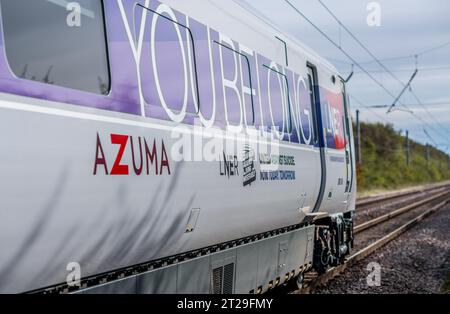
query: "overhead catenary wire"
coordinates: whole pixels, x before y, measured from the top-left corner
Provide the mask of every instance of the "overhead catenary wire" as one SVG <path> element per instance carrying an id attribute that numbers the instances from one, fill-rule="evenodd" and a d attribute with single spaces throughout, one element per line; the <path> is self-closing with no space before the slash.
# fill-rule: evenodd
<path id="1" fill-rule="evenodd" d="M 362 71 L 381 88 L 389 95 L 394 99 L 397 97 L 389 90 L 380 82 L 363 67 L 361 66 L 359 62 L 355 59 L 344 49 L 329 36 L 313 22 L 305 15 L 289 0 L 284 0 L 291 8 L 301 16 L 320 33 L 331 43 L 339 50 L 350 60 Z"/>
<path id="2" fill-rule="evenodd" d="M 392 123 L 384 116 L 376 112 L 373 108 L 369 106 L 364 104 L 363 102 L 359 100 L 355 97 L 352 95 L 350 95 L 350 98 L 355 101 L 358 105 L 364 108 L 365 108 L 371 112 L 376 116 L 387 123 L 388 124 Z"/>
<path id="3" fill-rule="evenodd" d="M 438 145 L 436 141 L 430 136 L 426 129 L 424 129 L 424 132 L 428 138 L 432 141 L 435 146 L 438 147 Z"/>
<path id="4" fill-rule="evenodd" d="M 411 77 L 401 92 L 394 101 L 392 105 L 389 108 L 387 112 L 387 113 L 391 113 L 396 105 L 405 92 L 410 86 L 412 82 L 416 76 L 418 72 L 418 70 L 416 69 Z M 404 105 L 407 109 L 409 109 L 408 107 Z M 409 111 L 412 113 L 413 113 L 413 111 Z"/>
<path id="5" fill-rule="evenodd" d="M 423 51 L 416 54 L 417 56 L 421 56 L 435 51 L 438 50 L 442 49 L 448 46 L 450 46 L 450 41 L 445 43 L 431 48 Z"/>
<path id="6" fill-rule="evenodd" d="M 441 129 L 445 130 L 448 128 L 442 125 L 431 113 L 426 106 L 417 95 L 411 87 L 410 91 L 413 96 L 416 100 L 419 106 L 421 106 L 424 110 L 429 116 Z"/>
<path id="7" fill-rule="evenodd" d="M 374 114 L 374 115 L 383 120 L 388 124 L 390 124 L 390 121 L 389 121 L 383 116 L 377 113 L 373 108 L 373 107 L 365 105 L 364 103 L 352 95 L 350 95 L 350 98 L 358 104 L 359 106 L 364 108 L 368 110 Z M 395 149 L 390 148 L 383 146 L 379 146 L 378 144 L 377 149 L 378 150 L 382 150 L 388 152 L 404 151 L 407 148 Z M 434 139 L 430 136 L 428 132 L 424 129 L 424 131 L 427 136 L 433 143 L 437 147 L 448 146 L 445 144 L 437 144 Z"/>
<path id="8" fill-rule="evenodd" d="M 346 27 L 336 15 L 326 6 L 322 0 L 317 0 L 322 6 L 336 21 L 363 49 L 374 59 L 376 63 L 394 78 L 397 82 L 401 84 L 404 88 L 399 96 L 395 97 L 395 101 L 391 107 L 388 111 L 388 113 L 392 111 L 392 109 L 400 99 L 403 94 L 410 84 L 415 77 L 418 71 L 416 62 L 416 68 L 411 78 L 407 84 L 406 84 L 395 75 L 391 70 L 387 68 L 371 50 L 356 36 L 353 33 L 350 29 Z M 411 110 L 406 106 L 404 107 L 408 110 Z M 417 55 L 416 60 L 417 62 Z"/>
<path id="9" fill-rule="evenodd" d="M 444 43 L 414 54 L 387 58 L 385 58 L 380 59 L 378 60 L 384 62 L 391 61 L 410 59 L 415 59 L 416 57 L 420 57 L 426 54 L 428 54 L 444 48 L 450 46 L 450 41 Z M 347 61 L 338 59 L 328 58 L 329 59 L 336 62 L 345 64 L 350 65 L 351 63 Z M 367 60 L 369 61 L 363 61 L 359 63 L 361 64 L 369 64 L 377 62 L 373 60 Z"/>
<path id="10" fill-rule="evenodd" d="M 364 49 L 374 60 L 382 68 L 389 74 L 398 82 L 404 87 L 400 95 L 396 97 L 394 102 L 389 109 L 388 113 L 392 112 L 392 110 L 395 106 L 397 102 L 401 104 L 399 101 L 403 94 L 408 88 L 417 74 L 418 72 L 418 65 L 417 61 L 419 56 L 445 47 L 450 45 L 450 42 L 426 50 L 418 53 L 412 56 L 415 58 L 416 66 L 415 70 L 410 80 L 406 84 L 395 75 L 391 70 L 387 68 L 373 52 L 355 35 L 353 33 L 325 4 L 322 0 L 317 0 L 326 11 L 334 18 L 341 28 L 342 28 Z M 435 122 L 440 125 L 440 124 L 432 115 L 426 107 L 422 105 L 422 103 L 416 94 L 415 94 L 410 87 L 410 91 L 418 102 L 432 119 Z M 402 104 L 403 107 L 420 121 L 423 123 L 424 121 L 418 116 L 406 105 Z M 431 128 L 434 132 L 442 136 L 442 134 L 433 128 Z M 364 70 L 365 74 L 370 71 Z M 289 2 L 288 0 L 285 1 Z"/>
<path id="11" fill-rule="evenodd" d="M 358 39 L 359 38 L 352 33 L 340 20 L 323 2 L 322 0 L 317 0 L 325 9 L 337 22 L 361 47 L 381 66 L 384 70 L 392 75 L 400 84 L 404 86 L 405 84 L 389 70 L 367 46 Z"/>
<path id="12" fill-rule="evenodd" d="M 450 66 L 437 66 L 435 67 L 418 67 L 418 68 L 421 73 L 426 72 L 441 71 L 445 71 L 450 70 Z M 401 69 L 393 70 L 389 70 L 393 73 L 408 72 L 410 73 L 415 71 L 413 70 L 415 69 L 409 69 L 403 68 Z M 382 69 L 378 70 L 368 70 L 368 72 L 373 74 L 377 73 L 385 73 L 388 71 L 384 70 L 380 70 Z M 360 71 L 356 71 L 357 74 L 362 72 Z M 347 64 L 351 65 L 350 63 Z"/>
<path id="13" fill-rule="evenodd" d="M 373 113 L 376 116 L 388 124 L 392 124 L 391 123 L 388 119 L 385 118 L 388 116 L 384 116 L 379 114 L 375 111 L 373 106 L 369 106 L 364 104 L 363 102 L 352 95 L 350 95 L 350 98 L 354 101 L 361 107 L 366 109 Z M 436 147 L 445 147 L 446 151 L 450 146 L 450 142 L 448 142 L 449 144 L 437 144 L 435 140 L 430 136 L 428 132 L 424 129 L 425 135 L 426 133 L 427 138 L 429 138 L 435 146 Z M 379 149 L 387 151 L 395 151 L 395 148 L 394 150 L 383 147 L 379 148 L 377 145 L 377 149 Z"/>
<path id="14" fill-rule="evenodd" d="M 342 47 L 337 43 L 319 27 L 310 19 L 298 8 L 289 0 L 284 0 L 293 10 L 305 20 L 324 37 L 334 46 L 339 50 L 355 65 L 368 76 L 371 80 L 375 82 L 375 84 L 382 88 L 387 94 L 396 99 L 396 96 L 372 75 Z M 409 109 L 408 107 L 404 106 L 402 102 L 398 103 L 403 106 L 419 121 L 424 125 L 428 127 L 432 130 L 437 134 L 442 135 L 436 131 L 433 127 L 429 127 L 428 123 Z M 397 78 L 396 78 L 403 86 L 405 84 Z M 415 57 L 417 61 L 417 54 Z M 392 72 L 391 75 L 395 76 Z"/>
<path id="15" fill-rule="evenodd" d="M 345 62 L 343 63 L 351 64 L 355 65 L 371 79 L 377 85 L 382 89 L 389 95 L 395 99 L 394 94 L 382 83 L 378 80 L 365 69 L 361 64 L 361 62 L 358 62 L 342 47 L 341 42 L 338 43 L 335 41 L 313 22 L 300 10 L 289 0 L 285 0 L 285 3 L 288 5 L 298 14 L 310 24 L 335 47 L 343 53 L 348 59 L 353 62 Z M 420 55 L 427 52 L 424 51 L 410 56 L 414 57 Z M 423 119 L 419 119 L 419 117 L 415 116 L 416 119 L 422 123 L 423 123 Z M 434 47 L 433 49 L 441 48 L 439 47 Z M 384 117 L 382 120 L 387 121 Z M 399 103 L 403 106 L 402 102 Z M 375 115 L 379 116 L 378 113 Z"/>
<path id="16" fill-rule="evenodd" d="M 423 105 L 428 106 L 445 105 L 449 105 L 450 107 L 450 100 L 448 101 L 437 102 L 421 103 L 423 104 L 415 103 L 410 103 L 406 105 L 409 107 L 417 107 Z M 390 106 L 388 105 L 372 105 L 369 107 L 376 109 L 388 108 Z"/>
<path id="17" fill-rule="evenodd" d="M 388 94 L 395 99 L 398 98 L 390 91 L 363 67 L 345 50 L 343 49 L 341 45 L 337 43 L 329 36 L 323 31 L 302 12 L 288 0 L 284 0 L 289 6 L 301 16 L 310 24 L 330 42 L 338 49 L 358 67 L 362 71 L 370 78 Z M 341 26 L 348 31 L 348 27 L 347 29 L 340 21 Z M 376 115 L 380 117 L 377 112 Z M 331 12 L 333 16 L 335 15 Z M 386 119 L 382 119 L 386 121 Z"/>

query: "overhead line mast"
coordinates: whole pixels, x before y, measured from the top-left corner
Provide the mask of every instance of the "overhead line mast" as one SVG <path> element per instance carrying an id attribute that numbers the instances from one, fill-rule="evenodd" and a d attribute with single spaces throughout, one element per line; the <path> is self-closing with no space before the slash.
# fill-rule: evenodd
<path id="1" fill-rule="evenodd" d="M 398 103 L 405 107 L 406 111 L 410 113 L 417 119 L 422 123 L 428 126 L 426 122 L 418 116 L 414 114 L 412 110 L 402 103 L 400 102 L 400 98 L 408 88 L 416 76 L 418 71 L 417 64 L 417 59 L 419 55 L 430 52 L 432 50 L 425 51 L 419 54 L 415 55 L 416 61 L 416 69 L 407 85 L 404 83 L 393 73 L 373 54 L 371 50 L 364 45 L 338 18 L 321 0 L 318 0 L 319 2 L 329 13 L 338 23 L 342 28 L 344 28 L 361 47 L 372 56 L 377 63 L 382 67 L 396 80 L 405 88 L 402 91 L 399 96 L 395 96 L 381 83 L 370 74 L 367 70 L 342 48 L 342 46 L 334 41 L 322 30 L 314 23 L 294 5 L 288 0 L 284 1 L 290 6 L 301 16 L 318 31 L 329 41 L 337 48 L 348 58 L 355 64 L 371 79 L 391 96 L 394 98 L 394 103 L 388 111 L 388 113 L 392 112 L 392 108 Z M 430 127 L 434 132 L 440 134 L 434 128 Z M 439 49 L 442 47 L 436 47 Z"/>

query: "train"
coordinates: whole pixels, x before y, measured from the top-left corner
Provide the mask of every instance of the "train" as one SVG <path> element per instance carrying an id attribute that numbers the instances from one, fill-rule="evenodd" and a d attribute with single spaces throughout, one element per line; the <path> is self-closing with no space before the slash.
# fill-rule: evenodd
<path id="1" fill-rule="evenodd" d="M 72 2 L 61 0 L 0 0 L 1 19 L 0 46 L 0 174 L 1 181 L 0 258 L 0 293 L 116 293 L 261 294 L 290 282 L 301 283 L 304 274 L 313 269 L 320 272 L 340 263 L 351 250 L 357 186 L 351 116 L 345 80 L 331 64 L 293 37 L 283 32 L 239 1 L 199 0 L 79 0 Z"/>

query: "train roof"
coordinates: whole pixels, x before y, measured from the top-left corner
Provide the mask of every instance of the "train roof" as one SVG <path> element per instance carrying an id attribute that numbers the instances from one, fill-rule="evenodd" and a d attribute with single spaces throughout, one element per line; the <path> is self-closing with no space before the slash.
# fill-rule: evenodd
<path id="1" fill-rule="evenodd" d="M 298 49 L 309 56 L 309 57 L 313 58 L 321 64 L 326 67 L 330 70 L 340 75 L 340 74 L 336 67 L 332 64 L 326 59 L 320 55 L 314 50 L 302 42 L 294 36 L 282 30 L 268 19 L 267 17 L 261 14 L 254 10 L 251 6 L 240 0 L 233 0 L 234 4 L 235 3 L 244 10 L 258 19 L 261 23 L 270 28 L 281 34 L 293 45 Z"/>

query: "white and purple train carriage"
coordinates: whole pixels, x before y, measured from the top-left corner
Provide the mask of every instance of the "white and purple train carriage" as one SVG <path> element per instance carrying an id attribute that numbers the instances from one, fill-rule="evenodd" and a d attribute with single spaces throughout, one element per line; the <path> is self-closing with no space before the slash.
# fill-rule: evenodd
<path id="1" fill-rule="evenodd" d="M 161 293 L 260 293 L 298 277 L 313 267 L 320 270 L 337 263 L 349 252 L 352 239 L 352 216 L 355 208 L 356 186 L 351 122 L 344 82 L 331 65 L 241 6 L 238 1 L 200 0 L 76 0 L 0 0 L 1 18 L 0 46 L 0 182 L 0 292 Z"/>

